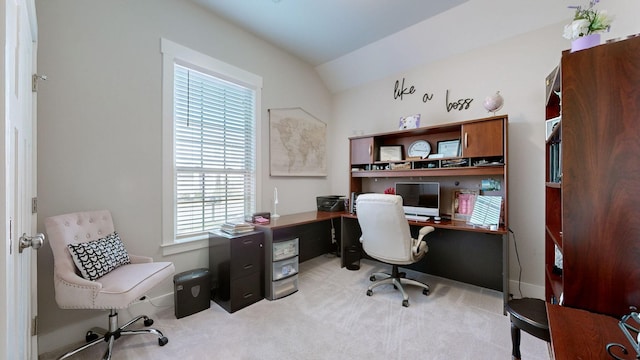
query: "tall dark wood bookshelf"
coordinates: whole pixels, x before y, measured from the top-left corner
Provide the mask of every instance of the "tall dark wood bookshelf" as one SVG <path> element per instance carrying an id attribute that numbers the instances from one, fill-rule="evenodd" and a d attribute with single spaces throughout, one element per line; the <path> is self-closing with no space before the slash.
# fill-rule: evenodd
<path id="1" fill-rule="evenodd" d="M 546 293 L 547 301 L 565 306 L 618 317 L 629 313 L 629 306 L 640 306 L 640 59 L 640 36 L 609 43 L 573 53 L 563 52 L 558 73 L 562 95 L 547 102 L 547 116 L 562 116 L 559 125 L 546 142 L 547 164 L 545 187 L 545 251 Z M 560 147 L 560 178 L 551 177 L 552 147 Z M 555 247 L 562 253 L 563 267 L 561 276 L 553 271 Z"/>

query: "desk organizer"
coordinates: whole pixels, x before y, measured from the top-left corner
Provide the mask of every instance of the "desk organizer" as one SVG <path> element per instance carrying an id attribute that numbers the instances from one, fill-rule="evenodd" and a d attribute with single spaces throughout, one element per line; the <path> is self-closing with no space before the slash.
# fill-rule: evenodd
<path id="1" fill-rule="evenodd" d="M 297 238 L 273 243 L 272 250 L 272 275 L 271 290 L 273 300 L 281 298 L 296 292 L 298 289 L 298 283 L 299 239 Z"/>

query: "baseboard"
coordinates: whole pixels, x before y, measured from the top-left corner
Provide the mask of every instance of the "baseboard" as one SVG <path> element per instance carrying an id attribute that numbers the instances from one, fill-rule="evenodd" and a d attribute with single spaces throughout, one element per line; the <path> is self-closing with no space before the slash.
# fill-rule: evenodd
<path id="1" fill-rule="evenodd" d="M 88 330 L 95 327 L 108 328 L 108 310 L 103 311 L 96 311 L 94 316 L 59 328 L 47 333 L 38 334 L 38 351 L 39 355 L 51 352 L 57 353 L 61 353 L 73 344 L 81 345 L 84 341 L 84 336 Z M 120 324 L 123 324 L 130 319 L 136 316 L 143 314 L 153 318 L 158 311 L 174 306 L 174 294 L 171 292 L 153 298 L 147 297 L 143 300 L 139 300 L 135 302 L 126 309 L 118 309 Z"/>
<path id="2" fill-rule="evenodd" d="M 522 282 L 519 283 L 517 280 L 509 280 L 509 293 L 513 295 L 514 298 L 519 298 L 528 297 L 532 298 L 545 299 L 545 287 L 540 285 Z M 521 289 L 522 295 L 520 292 Z"/>

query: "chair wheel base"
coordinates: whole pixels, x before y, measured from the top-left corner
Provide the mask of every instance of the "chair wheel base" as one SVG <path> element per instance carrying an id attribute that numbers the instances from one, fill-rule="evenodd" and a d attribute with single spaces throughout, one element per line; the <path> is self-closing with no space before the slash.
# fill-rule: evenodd
<path id="1" fill-rule="evenodd" d="M 85 341 L 88 343 L 93 341 L 99 338 L 100 336 L 92 331 L 88 331 L 85 336 Z"/>
<path id="2" fill-rule="evenodd" d="M 376 277 L 374 276 L 370 276 L 369 280 L 373 282 L 376 281 Z"/>
<path id="3" fill-rule="evenodd" d="M 158 339 L 159 346 L 163 346 L 167 344 L 168 342 L 168 338 L 166 337 L 162 337 Z"/>
<path id="4" fill-rule="evenodd" d="M 430 290 L 428 289 L 423 289 L 422 293 L 426 296 L 428 296 L 430 294 Z"/>
<path id="5" fill-rule="evenodd" d="M 404 307 L 409 307 L 409 301 L 407 300 L 403 300 L 402 305 Z"/>
<path id="6" fill-rule="evenodd" d="M 154 322 L 153 319 L 148 318 L 144 320 L 144 325 L 148 327 L 152 325 L 153 325 Z"/>
<path id="7" fill-rule="evenodd" d="M 373 291 L 371 290 L 367 290 L 366 294 L 367 296 L 371 296 L 373 295 Z"/>

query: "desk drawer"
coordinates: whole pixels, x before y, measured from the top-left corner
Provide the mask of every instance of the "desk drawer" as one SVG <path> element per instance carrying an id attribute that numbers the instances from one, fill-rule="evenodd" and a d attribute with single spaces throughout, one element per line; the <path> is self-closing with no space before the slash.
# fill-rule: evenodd
<path id="1" fill-rule="evenodd" d="M 296 257 L 275 262 L 273 262 L 273 267 L 272 271 L 274 281 L 279 280 L 298 273 L 298 255 Z"/>
<path id="2" fill-rule="evenodd" d="M 259 237 L 247 237 L 232 240 L 231 251 L 230 277 L 233 279 L 239 278 L 255 272 L 261 272 L 262 270 L 263 259 L 262 250 L 262 239 Z"/>
<path id="3" fill-rule="evenodd" d="M 263 299 L 262 286 L 262 282 L 263 280 L 259 273 L 255 273 L 242 278 L 238 279 L 231 283 L 230 289 L 231 295 L 229 307 L 229 312 L 233 312 L 243 308 L 260 300 Z"/>
<path id="4" fill-rule="evenodd" d="M 275 300 L 286 296 L 296 292 L 298 289 L 298 275 L 296 275 L 277 281 L 272 281 L 272 294 L 273 294 L 272 298 Z"/>
<path id="5" fill-rule="evenodd" d="M 290 240 L 278 242 L 273 242 L 273 261 L 277 261 L 293 257 L 298 255 L 299 251 L 299 238 L 295 238 Z"/>

